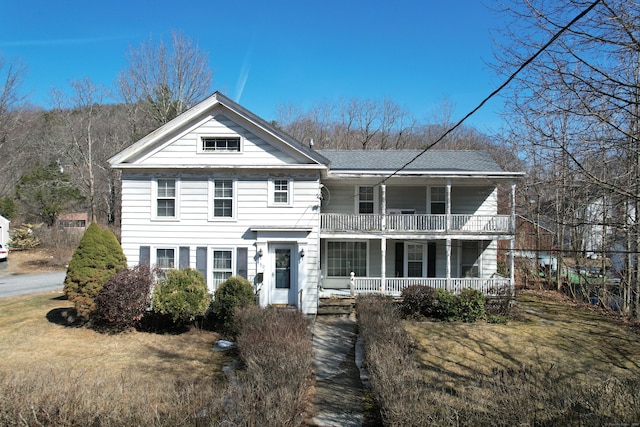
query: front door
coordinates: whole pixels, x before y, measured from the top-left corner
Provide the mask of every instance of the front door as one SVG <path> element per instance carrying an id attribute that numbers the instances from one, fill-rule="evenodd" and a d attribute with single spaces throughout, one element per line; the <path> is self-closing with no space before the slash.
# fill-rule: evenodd
<path id="1" fill-rule="evenodd" d="M 271 304 L 295 304 L 295 282 L 295 275 L 296 271 L 293 264 L 294 246 L 290 245 L 279 244 L 270 246 L 271 264 Z"/>

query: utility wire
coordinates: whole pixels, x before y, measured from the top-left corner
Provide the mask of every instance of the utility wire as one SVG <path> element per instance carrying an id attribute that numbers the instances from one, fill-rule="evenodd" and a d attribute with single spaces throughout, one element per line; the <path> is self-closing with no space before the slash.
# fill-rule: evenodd
<path id="1" fill-rule="evenodd" d="M 443 134 L 434 142 L 429 145 L 413 158 L 380 182 L 379 186 L 406 168 L 415 161 L 422 155 L 444 139 L 448 135 L 461 125 L 465 121 L 482 107 L 487 102 L 506 87 L 522 70 L 532 62 L 552 44 L 557 39 L 568 29 L 593 9 L 601 0 L 596 0 L 552 36 L 550 40 L 541 47 L 535 54 L 530 57 L 502 84 L 489 95 L 485 98 L 472 110 Z"/>

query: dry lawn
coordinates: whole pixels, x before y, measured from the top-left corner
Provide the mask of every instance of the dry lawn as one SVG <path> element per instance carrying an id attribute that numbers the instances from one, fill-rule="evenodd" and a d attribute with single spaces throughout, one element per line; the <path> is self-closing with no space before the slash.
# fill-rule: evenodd
<path id="1" fill-rule="evenodd" d="M 66 326 L 64 316 L 71 306 L 59 292 L 0 299 L 0 386 L 0 406 L 4 407 L 9 415 L 0 413 L 0 424 L 11 423 L 20 409 L 7 410 L 8 405 L 22 405 L 24 410 L 19 415 L 31 424 L 42 423 L 46 425 L 74 425 L 69 419 L 75 418 L 89 423 L 91 414 L 101 418 L 101 425 L 125 425 L 130 422 L 161 425 L 180 422 L 167 418 L 166 414 L 184 411 L 193 411 L 224 389 L 224 377 L 221 370 L 227 356 L 211 351 L 217 336 L 214 332 L 195 330 L 181 334 L 157 334 L 132 331 L 115 335 L 103 334 L 90 329 Z M 104 423 L 109 418 L 113 423 Z"/>
<path id="2" fill-rule="evenodd" d="M 570 425 L 591 426 L 639 421 L 640 413 L 640 335 L 620 318 L 608 317 L 592 307 L 576 305 L 555 293 L 531 293 L 519 294 L 515 311 L 518 317 L 507 324 L 408 322 L 402 324 L 416 346 L 415 353 L 422 379 L 430 390 L 429 399 L 447 410 L 438 423 L 442 424 L 452 413 L 465 414 L 467 425 Z"/>
<path id="3" fill-rule="evenodd" d="M 554 370 L 560 378 L 565 377 L 579 382 L 588 381 L 597 377 L 615 376 L 620 378 L 635 377 L 640 371 L 640 335 L 623 325 L 619 319 L 607 318 L 595 310 L 577 306 L 553 293 L 546 294 L 524 293 L 519 295 L 516 307 L 520 319 L 506 324 L 489 324 L 482 322 L 470 324 L 456 323 L 406 322 L 405 326 L 418 345 L 417 354 L 424 367 L 427 376 L 453 387 L 464 385 L 471 379 L 498 372 L 509 372 L 527 370 Z"/>

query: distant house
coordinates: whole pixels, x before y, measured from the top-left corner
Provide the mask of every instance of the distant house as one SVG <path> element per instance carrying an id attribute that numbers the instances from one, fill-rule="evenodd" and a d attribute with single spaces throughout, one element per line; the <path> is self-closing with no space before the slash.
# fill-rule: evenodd
<path id="1" fill-rule="evenodd" d="M 516 225 L 515 248 L 516 254 L 535 253 L 543 253 L 547 254 L 553 252 L 555 248 L 555 233 L 551 230 L 521 215 L 516 215 Z"/>
<path id="2" fill-rule="evenodd" d="M 418 283 L 457 291 L 470 286 L 487 292 L 499 286 L 513 286 L 513 278 L 497 277 L 497 241 L 506 240 L 513 246 L 515 235 L 515 183 L 524 173 L 503 171 L 488 153 L 479 151 L 429 151 L 419 156 L 420 151 L 351 151 L 313 150 L 273 126 L 218 92 L 108 160 L 112 166 L 122 172 L 122 207 L 121 242 L 130 265 L 148 264 L 163 268 L 192 267 L 202 272 L 212 293 L 221 282 L 233 275 L 243 276 L 255 285 L 261 305 L 291 305 L 308 314 L 316 313 L 320 292 L 341 289 L 352 292 L 377 292 L 398 295 L 404 287 Z M 498 183 L 511 183 L 511 212 L 498 213 Z"/>
<path id="3" fill-rule="evenodd" d="M 2 216 L 0 216 L 0 244 L 4 246 L 8 245 L 10 238 L 9 234 L 10 226 L 10 220 L 9 220 Z"/>
<path id="4" fill-rule="evenodd" d="M 58 217 L 57 224 L 58 228 L 65 231 L 70 232 L 75 232 L 82 233 L 88 228 L 89 224 L 88 214 L 85 212 L 78 212 L 72 213 L 63 214 Z"/>

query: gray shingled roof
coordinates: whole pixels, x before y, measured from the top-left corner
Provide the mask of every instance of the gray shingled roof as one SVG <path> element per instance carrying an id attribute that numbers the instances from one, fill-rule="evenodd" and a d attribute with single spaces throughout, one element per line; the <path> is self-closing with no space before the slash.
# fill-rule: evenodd
<path id="1" fill-rule="evenodd" d="M 360 170 L 365 171 L 396 171 L 420 153 L 420 150 L 317 150 L 319 154 L 326 158 L 330 161 L 329 168 L 334 171 L 345 170 L 356 171 Z M 488 152 L 482 151 L 450 150 L 428 150 L 403 170 L 408 171 L 445 171 L 460 172 L 465 171 L 488 172 L 503 172 L 502 168 L 498 165 Z"/>

